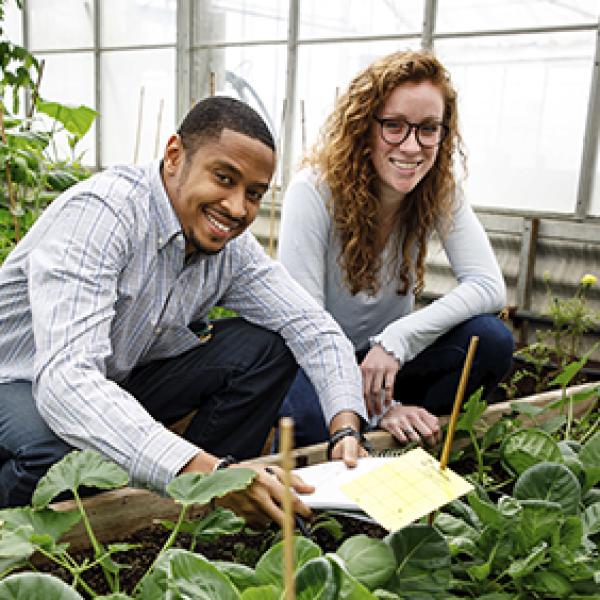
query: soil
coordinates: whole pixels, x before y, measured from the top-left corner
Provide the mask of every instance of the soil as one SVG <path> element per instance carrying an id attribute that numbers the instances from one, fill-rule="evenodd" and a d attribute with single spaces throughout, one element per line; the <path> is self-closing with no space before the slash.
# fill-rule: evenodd
<path id="1" fill-rule="evenodd" d="M 195 551 L 211 560 L 221 560 L 238 562 L 253 567 L 260 556 L 274 543 L 280 540 L 280 532 L 279 527 L 274 526 L 262 532 L 247 532 L 219 538 L 218 543 L 210 542 L 196 544 Z M 151 564 L 170 533 L 158 524 L 136 532 L 122 541 L 142 546 L 127 552 L 114 555 L 114 561 L 128 565 L 128 569 L 122 569 L 120 579 L 122 591 L 129 594 Z M 379 538 L 383 538 L 388 532 L 378 525 L 355 519 L 339 516 L 334 517 L 343 527 L 343 537 L 337 541 L 325 528 L 318 528 L 311 537 L 325 552 L 334 552 L 346 538 L 360 533 Z M 87 572 L 84 577 L 89 586 L 100 595 L 110 593 L 100 568 L 94 568 Z M 69 572 L 52 564 L 46 563 L 38 566 L 40 571 L 50 573 L 70 583 Z M 192 538 L 187 534 L 179 534 L 174 547 L 189 549 Z M 88 551 L 73 554 L 79 564 L 86 558 L 92 559 L 92 553 Z M 82 596 L 87 597 L 80 589 Z"/>

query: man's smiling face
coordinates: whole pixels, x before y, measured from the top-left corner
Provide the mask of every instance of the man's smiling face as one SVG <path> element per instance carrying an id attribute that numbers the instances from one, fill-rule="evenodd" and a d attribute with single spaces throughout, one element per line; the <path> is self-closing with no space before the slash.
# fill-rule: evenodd
<path id="1" fill-rule="evenodd" d="M 261 141 L 229 129 L 223 129 L 219 138 L 207 141 L 198 147 L 192 156 L 188 157 L 177 134 L 168 140 L 163 163 L 163 181 L 169 198 L 182 227 L 186 242 L 186 255 L 196 250 L 210 254 L 220 252 L 228 241 L 241 234 L 255 219 L 263 196 L 267 190 L 273 173 L 275 162 L 274 152 Z"/>

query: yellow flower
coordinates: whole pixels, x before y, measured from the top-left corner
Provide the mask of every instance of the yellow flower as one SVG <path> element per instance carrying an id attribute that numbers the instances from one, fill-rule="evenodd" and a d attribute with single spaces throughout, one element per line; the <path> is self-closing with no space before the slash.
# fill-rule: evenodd
<path id="1" fill-rule="evenodd" d="M 588 273 L 583 275 L 580 280 L 580 284 L 587 287 L 591 287 L 597 283 L 597 278 L 595 275 L 591 274 Z"/>

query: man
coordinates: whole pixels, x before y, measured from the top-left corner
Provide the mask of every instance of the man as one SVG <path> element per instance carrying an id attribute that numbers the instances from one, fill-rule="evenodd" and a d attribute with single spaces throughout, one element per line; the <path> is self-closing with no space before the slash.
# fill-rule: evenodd
<path id="1" fill-rule="evenodd" d="M 348 427 L 358 430 L 364 416 L 360 379 L 350 344 L 330 317 L 296 284 L 279 264 L 269 259 L 247 229 L 255 217 L 275 169 L 274 141 L 263 120 L 248 106 L 231 98 L 215 97 L 197 103 L 167 142 L 163 159 L 145 167 L 114 167 L 68 190 L 46 210 L 0 268 L 0 507 L 27 503 L 36 484 L 48 467 L 74 448 L 94 448 L 128 470 L 133 483 L 161 491 L 179 472 L 207 472 L 230 463 L 221 458 L 229 454 L 242 461 L 258 455 L 297 367 L 295 358 L 313 379 L 333 432 Z M 249 489 L 229 495 L 221 502 L 255 525 L 281 520 L 282 484 L 261 466 L 241 462 L 258 473 Z M 236 310 L 243 317 L 216 322 L 208 340 L 198 331 L 210 308 L 218 303 Z M 363 451 L 352 433 L 333 446 L 333 455 L 351 466 Z M 196 408 L 198 412 L 181 438 L 166 427 Z M 294 509 L 307 517 L 309 509 L 297 499 Z M 297 479 L 293 487 L 300 492 L 311 489 Z"/>

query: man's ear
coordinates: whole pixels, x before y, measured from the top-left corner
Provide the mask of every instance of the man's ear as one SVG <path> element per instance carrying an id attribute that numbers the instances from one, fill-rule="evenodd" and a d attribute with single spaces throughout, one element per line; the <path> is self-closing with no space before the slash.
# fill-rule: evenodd
<path id="1" fill-rule="evenodd" d="M 166 176 L 172 177 L 176 175 L 180 165 L 184 159 L 185 152 L 179 134 L 172 134 L 169 138 L 166 145 L 163 160 L 163 171 Z"/>

